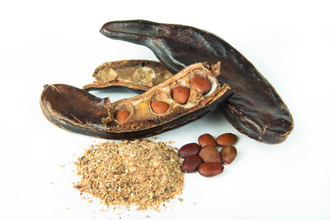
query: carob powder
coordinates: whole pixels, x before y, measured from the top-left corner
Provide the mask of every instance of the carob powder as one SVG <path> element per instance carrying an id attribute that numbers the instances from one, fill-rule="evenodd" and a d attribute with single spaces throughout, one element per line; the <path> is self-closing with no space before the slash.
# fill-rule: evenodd
<path id="1" fill-rule="evenodd" d="M 161 204 L 168 202 L 177 195 L 181 194 L 184 186 L 184 174 L 181 168 L 182 159 L 178 154 L 176 149 L 169 145 L 163 142 L 152 140 L 145 139 L 141 140 L 112 142 L 106 142 L 93 145 L 75 162 L 77 174 L 81 179 L 73 186 L 82 193 L 87 193 L 96 198 L 98 198 L 107 206 L 124 206 L 128 208 L 132 205 L 136 205 L 138 210 L 154 209 L 158 209 Z"/>

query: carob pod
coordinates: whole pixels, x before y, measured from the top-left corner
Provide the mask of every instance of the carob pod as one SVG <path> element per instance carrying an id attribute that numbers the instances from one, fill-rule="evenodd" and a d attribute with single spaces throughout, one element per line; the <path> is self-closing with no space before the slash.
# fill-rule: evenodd
<path id="1" fill-rule="evenodd" d="M 128 20 L 126 21 L 115 21 L 104 24 L 100 31 L 104 35 L 113 39 L 122 40 L 146 46 L 154 52 L 156 56 L 173 74 L 193 63 L 207 61 L 210 65 L 221 61 L 221 73 L 217 78 L 220 84 L 227 83 L 233 90 L 234 94 L 226 104 L 220 106 L 220 109 L 230 124 L 231 124 L 240 132 L 258 141 L 273 144 L 277 144 L 283 142 L 293 130 L 294 125 L 291 113 L 274 88 L 262 74 L 255 68 L 253 64 L 238 51 L 224 40 L 209 32 L 192 27 L 172 24 L 165 24 L 142 20 Z"/>
<path id="2" fill-rule="evenodd" d="M 140 138 L 154 135 L 186 124 L 214 111 L 219 105 L 232 96 L 232 89 L 226 84 L 220 86 L 216 79 L 217 71 L 213 73 L 201 63 L 197 63 L 187 67 L 174 76 L 144 93 L 135 97 L 121 100 L 111 103 L 109 98 L 99 98 L 82 89 L 62 84 L 46 85 L 41 95 L 40 103 L 43 113 L 48 120 L 54 124 L 67 130 L 88 135 L 110 139 L 125 139 Z M 208 79 L 211 85 L 210 90 L 203 94 L 190 88 L 190 98 L 186 104 L 181 104 L 172 99 L 172 90 L 177 86 L 183 86 L 190 87 L 190 79 L 196 76 L 202 76 Z M 165 113 L 161 114 L 154 112 L 151 107 L 155 101 L 160 101 L 165 103 L 169 106 Z M 128 112 L 127 116 L 117 121 L 117 115 L 120 110 Z"/>
<path id="3" fill-rule="evenodd" d="M 95 81 L 93 83 L 85 85 L 83 89 L 88 91 L 93 90 L 105 89 L 111 87 L 121 86 L 131 88 L 140 91 L 144 91 L 149 89 L 163 82 L 167 79 L 174 75 L 166 69 L 166 67 L 159 62 L 155 61 L 145 60 L 121 60 L 123 61 L 106 62 L 96 68 L 92 76 L 95 77 Z"/>

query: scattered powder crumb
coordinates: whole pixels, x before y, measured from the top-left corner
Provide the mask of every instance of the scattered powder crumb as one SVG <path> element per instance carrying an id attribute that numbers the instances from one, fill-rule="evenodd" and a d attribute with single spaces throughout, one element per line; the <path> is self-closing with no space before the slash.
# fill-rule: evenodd
<path id="1" fill-rule="evenodd" d="M 163 142 L 152 140 L 145 139 L 141 140 L 100 143 L 92 146 L 75 162 L 76 168 L 76 173 L 81 179 L 73 186 L 82 193 L 86 193 L 101 200 L 106 206 L 123 207 L 129 208 L 132 205 L 137 206 L 137 210 L 145 210 L 149 208 L 157 210 L 161 204 L 168 202 L 176 196 L 182 193 L 184 185 L 184 173 L 181 169 L 181 158 L 173 147 Z M 87 202 L 91 203 L 92 199 Z"/>

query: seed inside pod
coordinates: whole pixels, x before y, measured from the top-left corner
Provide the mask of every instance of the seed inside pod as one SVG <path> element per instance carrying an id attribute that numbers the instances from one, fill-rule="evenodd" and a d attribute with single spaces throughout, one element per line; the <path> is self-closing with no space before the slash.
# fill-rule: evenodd
<path id="1" fill-rule="evenodd" d="M 101 83 L 109 82 L 112 81 L 116 80 L 116 79 L 118 76 L 116 72 L 117 71 L 115 71 L 111 68 L 109 69 L 100 70 L 97 76 L 96 75 L 96 80 L 100 82 Z"/>
<path id="2" fill-rule="evenodd" d="M 125 121 L 126 121 L 127 117 L 128 118 L 130 114 L 131 113 L 125 110 L 119 110 L 116 115 L 116 120 L 121 123 Z"/>
<path id="3" fill-rule="evenodd" d="M 163 101 L 155 100 L 157 101 L 155 101 L 151 103 L 151 107 L 154 112 L 158 114 L 162 114 L 166 113 L 167 109 L 168 111 L 169 105 L 169 104 Z"/>
<path id="4" fill-rule="evenodd" d="M 150 68 L 146 67 L 142 67 L 136 71 L 132 77 L 133 82 L 140 84 L 146 84 L 150 81 L 155 77 L 155 72 Z"/>
<path id="5" fill-rule="evenodd" d="M 165 70 L 165 71 L 160 72 L 157 74 L 156 75 L 153 79 L 153 84 L 156 85 L 157 85 L 163 82 L 167 79 L 171 77 L 172 75 L 169 71 Z"/>
<path id="6" fill-rule="evenodd" d="M 182 104 L 186 104 L 189 98 L 190 94 L 190 89 L 184 86 L 179 86 L 173 89 L 173 99 L 179 103 Z"/>
<path id="7" fill-rule="evenodd" d="M 202 76 L 196 75 L 198 76 L 192 77 L 190 81 L 190 85 L 192 89 L 204 94 L 205 93 L 209 91 L 211 87 L 209 80 Z"/>

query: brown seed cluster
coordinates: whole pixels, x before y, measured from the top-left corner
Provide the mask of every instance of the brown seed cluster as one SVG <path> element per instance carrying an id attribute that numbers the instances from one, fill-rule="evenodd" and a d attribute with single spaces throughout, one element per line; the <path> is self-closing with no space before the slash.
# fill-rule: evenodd
<path id="1" fill-rule="evenodd" d="M 120 206 L 129 207 L 134 204 L 138 210 L 154 209 L 158 209 L 160 205 L 171 200 L 182 192 L 184 185 L 184 173 L 181 169 L 181 158 L 173 147 L 163 142 L 157 142 L 154 140 L 141 140 L 114 142 L 107 142 L 92 146 L 81 156 L 75 164 L 77 173 L 80 177 L 80 181 L 77 182 L 74 187 L 83 193 L 87 193 L 101 200 L 106 206 Z"/>
<path id="2" fill-rule="evenodd" d="M 189 173 L 198 171 L 202 176 L 207 177 L 212 177 L 222 173 L 224 169 L 223 165 L 227 165 L 232 163 L 235 159 L 237 155 L 237 149 L 233 146 L 237 141 L 237 136 L 231 133 L 226 133 L 219 136 L 216 139 L 211 135 L 207 133 L 199 136 L 198 141 L 199 144 L 195 143 L 190 143 L 182 146 L 178 152 L 179 155 L 184 158 L 181 169 L 186 172 Z M 216 149 L 217 145 L 223 148 L 219 152 L 217 148 Z"/>

